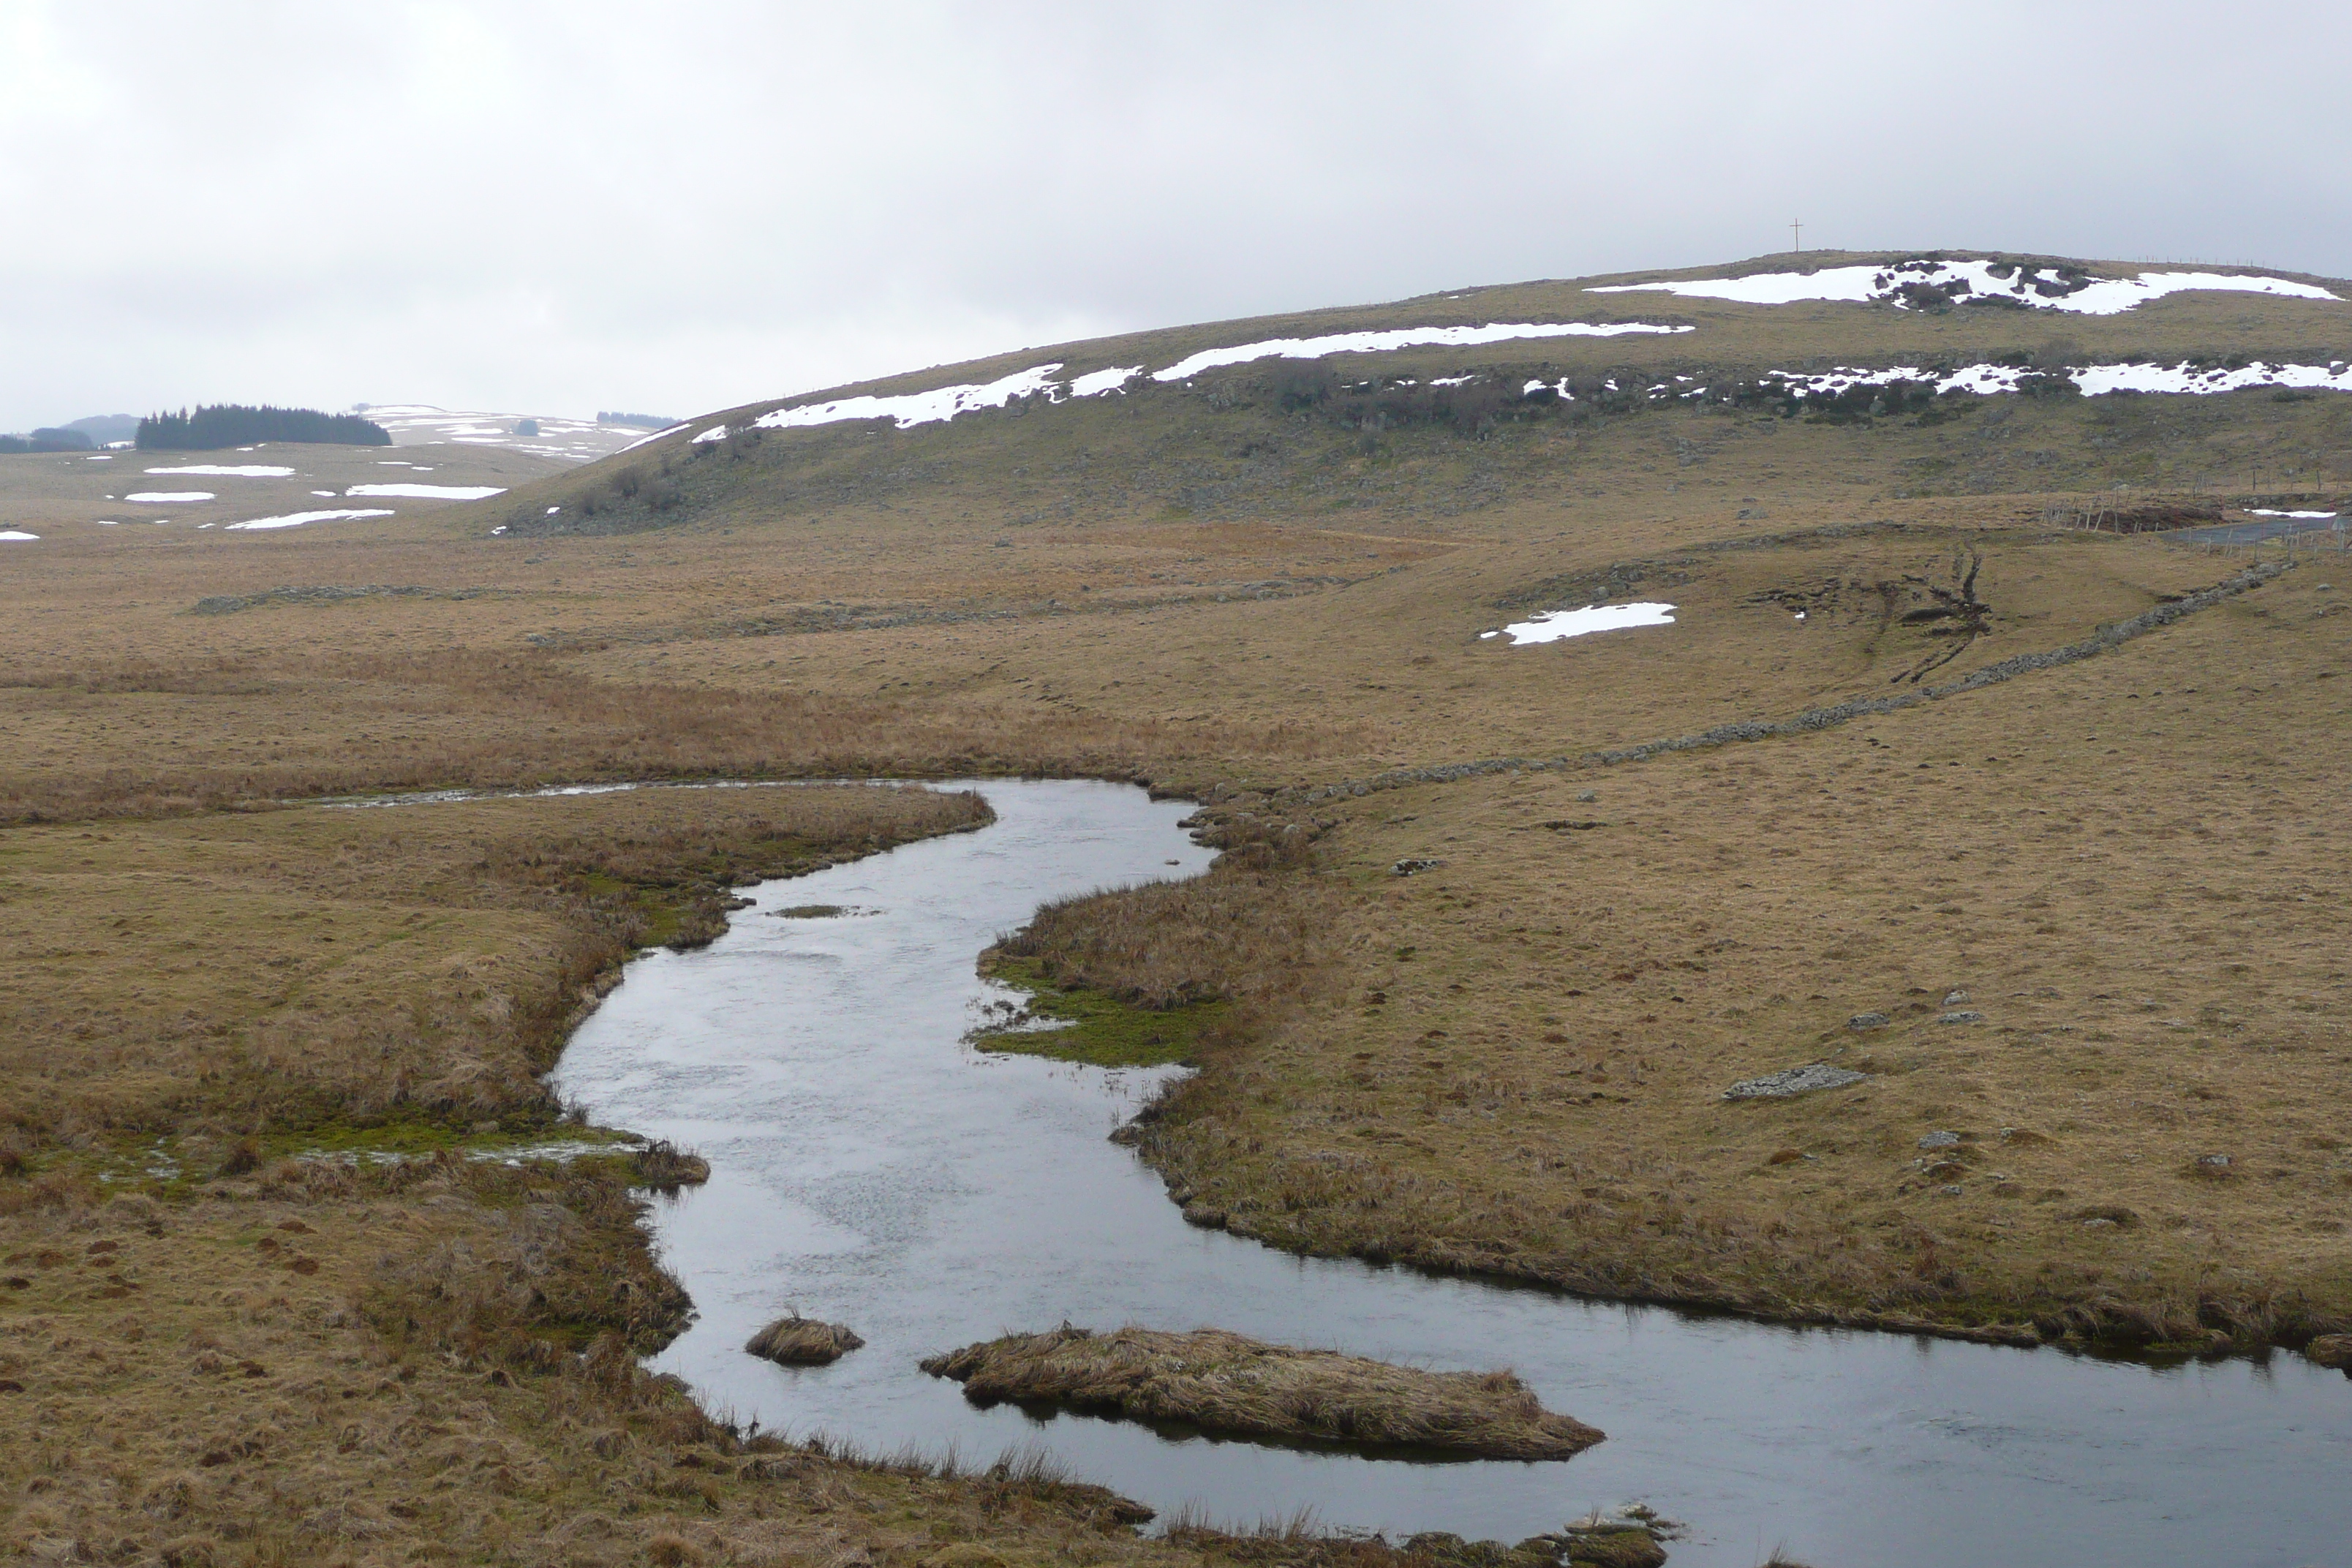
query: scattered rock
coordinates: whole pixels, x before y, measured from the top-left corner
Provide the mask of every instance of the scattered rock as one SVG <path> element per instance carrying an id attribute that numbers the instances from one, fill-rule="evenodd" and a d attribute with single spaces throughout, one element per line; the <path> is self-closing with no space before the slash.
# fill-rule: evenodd
<path id="1" fill-rule="evenodd" d="M 1888 1016 L 1880 1012 L 1864 1012 L 1854 1015 L 1847 1020 L 1847 1027 L 1853 1030 L 1862 1031 L 1885 1026 L 1890 1021 Z"/>
<path id="2" fill-rule="evenodd" d="M 1954 989 L 1944 997 L 1943 1005 L 1948 1008 L 1963 1007 L 1971 1001 L 1970 993 L 1965 989 Z"/>
<path id="3" fill-rule="evenodd" d="M 1931 1131 L 1917 1141 L 1917 1147 L 1924 1150 L 1955 1147 L 1962 1142 L 1960 1136 L 1956 1131 L 1938 1130 Z"/>
<path id="4" fill-rule="evenodd" d="M 1591 804 L 1597 802 L 1598 797 L 1597 792 L 1591 790 L 1578 792 L 1574 797 L 1576 803 L 1584 804 Z"/>
<path id="5" fill-rule="evenodd" d="M 1818 1063 L 1787 1069 L 1736 1083 L 1723 1092 L 1723 1099 L 1729 1100 L 1766 1098 L 1787 1098 L 1823 1089 L 1838 1089 L 1866 1080 L 1867 1074 Z"/>
<path id="6" fill-rule="evenodd" d="M 2306 1357 L 2320 1365 L 2352 1373 L 2352 1334 L 2338 1333 L 2316 1337 L 2308 1343 L 2305 1351 Z"/>
<path id="7" fill-rule="evenodd" d="M 1612 1513 L 1599 1510 L 1567 1523 L 1556 1536 L 1548 1538 L 1560 1560 L 1578 1568 L 1657 1568 L 1668 1560 L 1662 1542 L 1679 1538 L 1685 1528 L 1642 1504 L 1627 1504 Z"/>
<path id="8" fill-rule="evenodd" d="M 1972 1010 L 1944 1011 L 1936 1020 L 1939 1025 L 1961 1025 L 1983 1022 L 1985 1016 L 1982 1012 Z"/>
<path id="9" fill-rule="evenodd" d="M 1394 863 L 1391 868 L 1391 874 L 1399 877 L 1407 877 L 1443 866 L 1443 860 L 1434 858 L 1403 858 Z"/>
<path id="10" fill-rule="evenodd" d="M 826 1365 L 866 1343 L 861 1337 L 845 1326 L 802 1318 L 796 1311 L 768 1325 L 748 1341 L 744 1348 L 749 1352 L 782 1365 Z"/>
<path id="11" fill-rule="evenodd" d="M 1658 1568 L 1668 1561 L 1668 1553 L 1649 1533 L 1639 1531 L 1622 1531 L 1580 1537 L 1570 1545 L 1566 1562 L 1575 1568 Z"/>

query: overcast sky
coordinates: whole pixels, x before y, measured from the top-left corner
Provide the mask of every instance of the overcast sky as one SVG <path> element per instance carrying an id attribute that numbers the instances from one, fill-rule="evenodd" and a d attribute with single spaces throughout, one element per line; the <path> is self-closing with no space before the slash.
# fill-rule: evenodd
<path id="1" fill-rule="evenodd" d="M 2199 258 L 2352 275 L 2352 5 L 2239 4 L 1524 4 L 817 5 L 656 0 L 0 0 L 0 430 L 198 401 L 421 402 L 509 413 L 693 412 L 1021 346 L 1133 328 L 1398 297 L 1460 285 L 1724 261 L 1786 247 L 1794 216 L 1809 247 L 1979 247 L 2113 258 Z"/>

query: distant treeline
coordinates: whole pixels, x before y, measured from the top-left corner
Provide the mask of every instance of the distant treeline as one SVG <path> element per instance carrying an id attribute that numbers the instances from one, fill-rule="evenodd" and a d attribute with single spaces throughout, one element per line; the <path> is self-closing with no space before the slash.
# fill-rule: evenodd
<path id="1" fill-rule="evenodd" d="M 599 424 L 618 425 L 654 429 L 667 428 L 677 421 L 650 415 L 615 411 L 599 411 L 596 417 Z"/>
<path id="2" fill-rule="evenodd" d="M 271 442 L 389 446 L 393 438 L 383 426 L 355 415 L 330 415 L 317 410 L 240 405 L 208 405 L 188 412 L 153 414 L 140 421 L 134 442 L 140 450 L 212 450 Z"/>
<path id="3" fill-rule="evenodd" d="M 0 454 L 16 454 L 35 452 L 89 451 L 95 445 L 85 432 L 68 427 L 44 427 L 34 430 L 29 436 L 0 436 Z"/>

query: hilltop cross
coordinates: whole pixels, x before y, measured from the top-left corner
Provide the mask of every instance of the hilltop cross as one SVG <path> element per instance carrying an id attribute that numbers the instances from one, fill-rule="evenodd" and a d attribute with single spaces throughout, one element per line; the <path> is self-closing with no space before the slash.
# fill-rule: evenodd
<path id="1" fill-rule="evenodd" d="M 1790 226 L 1792 232 L 1792 245 L 1795 252 L 1801 253 L 1801 226 L 1800 222 L 1792 221 Z"/>

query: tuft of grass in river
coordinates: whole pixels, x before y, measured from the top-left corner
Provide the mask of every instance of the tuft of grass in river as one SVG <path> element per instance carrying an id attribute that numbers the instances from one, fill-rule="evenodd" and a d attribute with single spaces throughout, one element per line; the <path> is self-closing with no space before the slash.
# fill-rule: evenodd
<path id="1" fill-rule="evenodd" d="M 1232 1005 L 1221 999 L 1162 1008 L 1129 1004 L 1087 986 L 1058 986 L 1046 977 L 1043 961 L 995 955 L 983 967 L 990 977 L 1030 994 L 1021 1023 L 982 1027 L 972 1039 L 980 1049 L 1044 1057 L 1102 1067 L 1146 1067 L 1193 1062 L 1203 1029 L 1225 1018 Z M 1047 1029 L 1022 1026 L 1039 1019 L 1064 1025 Z"/>

